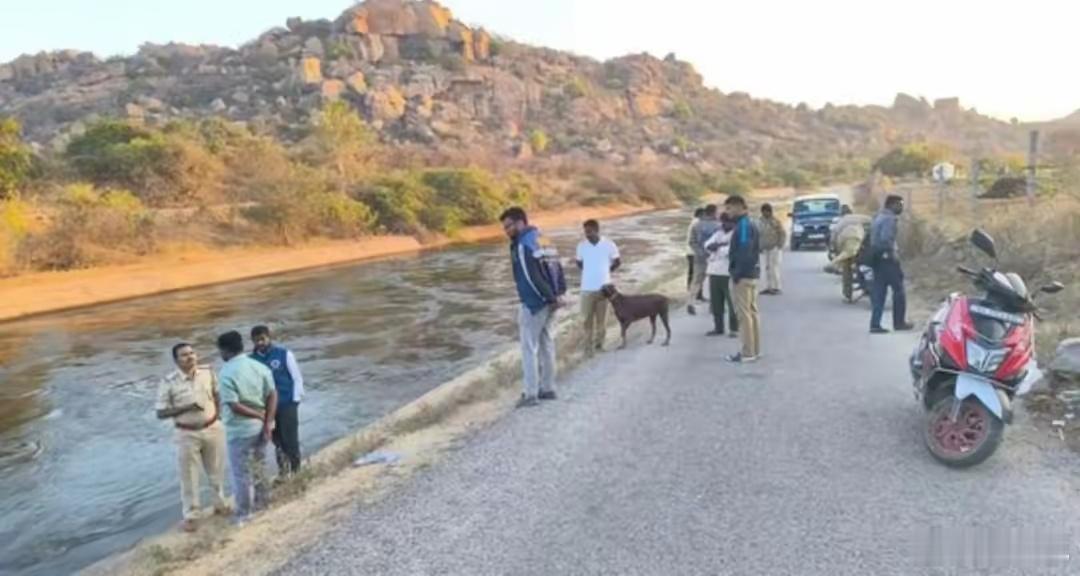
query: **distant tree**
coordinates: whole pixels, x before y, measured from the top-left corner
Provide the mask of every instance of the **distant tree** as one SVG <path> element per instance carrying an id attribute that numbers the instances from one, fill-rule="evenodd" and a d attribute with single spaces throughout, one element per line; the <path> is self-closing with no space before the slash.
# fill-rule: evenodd
<path id="1" fill-rule="evenodd" d="M 946 146 L 938 144 L 915 143 L 891 150 L 874 164 L 874 169 L 879 170 L 885 175 L 895 177 L 927 175 L 933 166 L 945 160 L 952 154 Z"/>
<path id="2" fill-rule="evenodd" d="M 32 167 L 32 156 L 30 150 L 23 142 L 21 138 L 21 125 L 15 120 L 10 118 L 0 119 L 0 200 L 13 196 L 29 175 Z"/>
<path id="3" fill-rule="evenodd" d="M 340 190 L 344 190 L 369 174 L 376 154 L 376 140 L 374 134 L 349 104 L 340 101 L 327 104 L 313 119 L 312 127 L 308 140 L 308 150 L 313 163 L 326 168 L 333 172 L 335 182 Z"/>

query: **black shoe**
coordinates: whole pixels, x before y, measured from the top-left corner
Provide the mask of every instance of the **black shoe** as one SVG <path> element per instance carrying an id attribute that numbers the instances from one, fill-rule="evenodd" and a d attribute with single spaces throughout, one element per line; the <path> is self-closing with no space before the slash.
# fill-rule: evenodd
<path id="1" fill-rule="evenodd" d="M 535 397 L 527 397 L 523 395 L 517 403 L 516 406 L 517 409 L 535 407 L 539 405 L 539 400 Z"/>
<path id="2" fill-rule="evenodd" d="M 724 335 L 724 332 L 714 330 L 707 333 L 706 334 L 707 337 L 719 337 Z"/>
<path id="3" fill-rule="evenodd" d="M 557 399 L 557 395 L 555 391 L 543 391 L 538 394 L 538 399 L 542 401 L 551 401 Z"/>
<path id="4" fill-rule="evenodd" d="M 689 304 L 687 308 L 687 313 L 692 316 L 695 316 L 697 313 L 695 306 L 693 304 Z"/>
<path id="5" fill-rule="evenodd" d="M 888 334 L 891 332 L 890 331 L 881 327 L 873 327 L 870 329 L 870 333 L 879 335 L 884 334 Z"/>
<path id="6" fill-rule="evenodd" d="M 911 323 L 903 323 L 894 327 L 894 330 L 902 332 L 914 330 L 915 329 L 915 325 Z"/>

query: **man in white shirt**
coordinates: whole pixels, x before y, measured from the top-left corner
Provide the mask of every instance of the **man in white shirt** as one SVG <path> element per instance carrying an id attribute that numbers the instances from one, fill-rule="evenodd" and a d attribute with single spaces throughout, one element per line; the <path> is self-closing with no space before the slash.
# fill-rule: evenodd
<path id="1" fill-rule="evenodd" d="M 584 223 L 585 240 L 578 244 L 576 258 L 578 267 L 581 271 L 581 311 L 584 321 L 587 354 L 591 356 L 596 351 L 602 350 L 606 335 L 606 324 L 607 302 L 601 291 L 604 286 L 611 283 L 611 273 L 622 265 L 617 247 L 612 241 L 600 236 L 600 224 L 595 220 L 589 220 Z"/>

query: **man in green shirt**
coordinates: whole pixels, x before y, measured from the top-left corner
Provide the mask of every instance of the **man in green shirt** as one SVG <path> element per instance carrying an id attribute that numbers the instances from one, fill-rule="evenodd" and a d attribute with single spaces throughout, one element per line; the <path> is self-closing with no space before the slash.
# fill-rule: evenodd
<path id="1" fill-rule="evenodd" d="M 228 438 L 228 452 L 233 482 L 236 522 L 243 523 L 253 510 L 263 508 L 267 503 L 269 493 L 266 468 L 266 447 L 271 438 L 277 405 L 277 395 L 272 374 L 267 367 L 245 354 L 243 339 L 240 333 L 233 331 L 219 336 L 217 344 L 225 364 L 218 375 L 223 420 Z"/>

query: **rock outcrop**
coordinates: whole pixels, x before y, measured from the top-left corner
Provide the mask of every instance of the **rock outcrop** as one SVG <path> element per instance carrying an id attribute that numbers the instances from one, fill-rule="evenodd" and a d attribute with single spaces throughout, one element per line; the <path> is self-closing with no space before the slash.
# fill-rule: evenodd
<path id="1" fill-rule="evenodd" d="M 961 109 L 949 99 L 934 103 L 900 94 L 892 108 L 831 106 L 815 111 L 708 89 L 696 69 L 671 54 L 661 60 L 643 53 L 603 62 L 495 39 L 487 31 L 466 26 L 441 4 L 426 0 L 367 0 L 331 20 L 291 19 L 237 49 L 177 44 L 145 45 L 133 57 L 101 60 L 89 53 L 68 51 L 23 56 L 0 66 L 0 114 L 18 117 L 32 142 L 61 146 L 70 133 L 96 118 L 115 116 L 157 126 L 172 119 L 222 116 L 287 133 L 326 101 L 343 101 L 355 107 L 387 141 L 410 141 L 457 151 L 464 142 L 474 149 L 526 159 L 533 155 L 524 135 L 542 129 L 552 144 L 542 157 L 546 160 L 590 158 L 602 162 L 678 163 L 712 167 L 758 165 L 776 157 L 792 160 L 879 153 L 898 142 L 913 139 L 942 139 L 963 151 L 965 134 L 979 134 L 981 149 L 1023 149 L 1022 130 Z"/>

